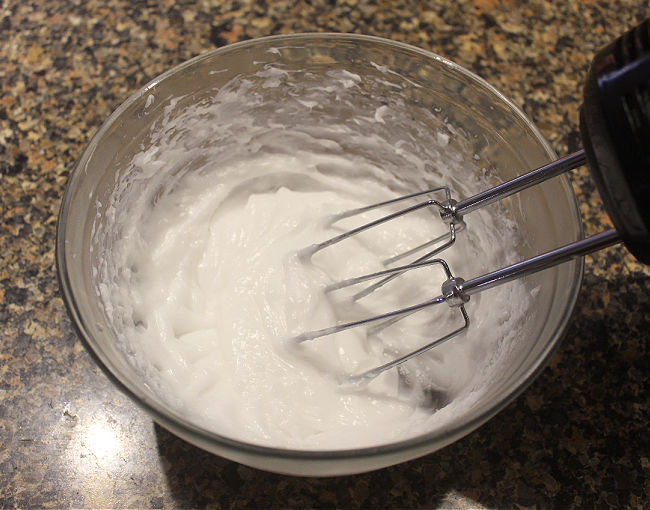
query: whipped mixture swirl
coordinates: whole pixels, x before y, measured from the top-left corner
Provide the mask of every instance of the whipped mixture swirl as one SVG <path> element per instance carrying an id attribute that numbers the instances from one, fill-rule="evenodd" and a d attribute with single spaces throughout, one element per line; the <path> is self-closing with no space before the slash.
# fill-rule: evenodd
<path id="1" fill-rule="evenodd" d="M 292 340 L 297 334 L 411 305 L 437 296 L 445 276 L 439 268 L 421 269 L 402 276 L 361 301 L 349 301 L 352 291 L 322 292 L 326 284 L 386 268 L 383 260 L 445 232 L 437 211 L 426 208 L 319 252 L 306 262 L 298 258 L 298 251 L 391 210 L 371 213 L 330 226 L 325 220 L 329 215 L 436 185 L 448 183 L 459 198 L 485 187 L 474 161 L 449 143 L 458 134 L 441 121 L 433 122 L 430 112 L 405 112 L 398 96 L 381 101 L 357 94 L 361 78 L 344 70 L 269 105 L 254 80 L 282 90 L 284 71 L 268 67 L 247 79 L 237 78 L 202 102 L 180 97 L 165 104 L 162 119 L 118 177 L 113 195 L 97 219 L 93 235 L 96 287 L 122 352 L 155 394 L 187 419 L 218 434 L 251 443 L 298 449 L 343 449 L 377 445 L 413 437 L 449 423 L 459 411 L 473 404 L 519 330 L 530 298 L 522 282 L 490 290 L 489 302 L 476 295 L 467 307 L 473 324 L 469 333 L 378 377 L 366 387 L 351 390 L 339 384 L 345 378 L 384 363 L 451 331 L 463 321 L 445 304 L 423 311 L 373 335 L 361 327 L 300 344 Z M 474 212 L 454 248 L 442 254 L 457 275 L 469 277 L 504 264 L 520 240 L 507 217 L 490 211 Z"/>

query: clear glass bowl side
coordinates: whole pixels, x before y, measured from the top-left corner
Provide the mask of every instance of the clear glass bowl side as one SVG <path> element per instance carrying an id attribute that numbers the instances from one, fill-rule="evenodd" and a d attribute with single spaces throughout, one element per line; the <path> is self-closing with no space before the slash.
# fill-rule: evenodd
<path id="1" fill-rule="evenodd" d="M 321 452 L 285 450 L 255 446 L 225 438 L 193 425 L 156 397 L 116 347 L 116 337 L 106 324 L 105 313 L 97 302 L 92 272 L 102 254 L 92 250 L 93 225 L 113 193 L 116 175 L 141 144 L 147 144 L 149 127 L 172 109 L 206 98 L 237 76 L 251 76 L 268 66 L 281 66 L 287 73 L 284 79 L 292 81 L 306 70 L 315 75 L 341 69 L 361 77 L 368 86 L 365 99 L 371 103 L 399 94 L 399 99 L 419 110 L 432 112 L 428 128 L 453 130 L 449 144 L 475 158 L 495 182 L 506 180 L 555 158 L 551 149 L 535 127 L 510 102 L 482 80 L 438 56 L 404 45 L 371 37 L 329 34 L 309 34 L 267 38 L 240 43 L 205 54 L 169 71 L 130 97 L 101 127 L 73 169 L 61 208 L 57 238 L 57 266 L 67 306 L 82 336 L 102 366 L 130 396 L 152 413 L 155 419 L 181 437 L 205 449 L 242 463 L 268 470 L 300 475 L 335 475 L 367 471 L 404 461 L 431 452 L 470 432 L 510 402 L 540 372 L 565 329 L 579 289 L 583 262 L 577 260 L 528 279 L 532 290 L 544 279 L 545 284 L 539 295 L 538 314 L 530 320 L 529 328 L 536 336 L 516 346 L 512 366 L 489 390 L 486 397 L 466 414 L 442 430 L 399 443 L 357 450 Z M 556 178 L 512 200 L 511 209 L 527 238 L 517 256 L 526 257 L 581 238 L 581 223 L 573 194 L 566 178 Z M 350 113 L 343 104 L 330 113 L 343 118 Z M 276 90 L 268 103 L 281 102 L 282 88 Z M 381 90 L 381 80 L 404 85 L 398 90 L 388 85 Z M 380 159 L 393 157 L 389 153 L 375 156 Z"/>

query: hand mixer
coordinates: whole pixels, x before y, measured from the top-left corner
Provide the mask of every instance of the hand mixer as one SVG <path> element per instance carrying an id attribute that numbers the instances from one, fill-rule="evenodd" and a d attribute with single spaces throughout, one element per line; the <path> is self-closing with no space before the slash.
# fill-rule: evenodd
<path id="1" fill-rule="evenodd" d="M 407 271 L 433 265 L 441 265 L 446 275 L 439 297 L 415 305 L 363 319 L 301 334 L 293 338 L 297 342 L 304 342 L 359 326 L 372 324 L 371 334 L 423 308 L 444 303 L 461 313 L 463 325 L 420 348 L 387 363 L 352 377 L 350 381 L 368 381 L 380 374 L 458 335 L 469 328 L 470 320 L 464 306 L 472 295 L 517 278 L 523 277 L 617 243 L 622 242 L 640 262 L 650 263 L 650 91 L 650 18 L 601 50 L 592 62 L 584 90 L 584 99 L 580 114 L 580 128 L 584 149 L 562 158 L 462 201 L 453 200 L 449 187 L 443 186 L 411 194 L 373 205 L 340 213 L 330 218 L 330 224 L 361 213 L 425 195 L 425 200 L 304 249 L 299 254 L 302 260 L 309 260 L 313 254 L 359 233 L 401 216 L 426 207 L 435 208 L 449 228 L 448 233 L 385 261 L 386 266 L 426 248 L 437 246 L 409 264 L 333 283 L 324 289 L 328 292 L 373 280 L 379 280 L 355 294 L 352 299 L 360 299 Z M 434 257 L 454 244 L 458 232 L 465 228 L 464 215 L 580 166 L 586 163 L 589 168 L 615 228 L 469 280 L 454 276 L 445 260 Z M 435 192 L 445 196 L 440 201 L 429 197 Z"/>

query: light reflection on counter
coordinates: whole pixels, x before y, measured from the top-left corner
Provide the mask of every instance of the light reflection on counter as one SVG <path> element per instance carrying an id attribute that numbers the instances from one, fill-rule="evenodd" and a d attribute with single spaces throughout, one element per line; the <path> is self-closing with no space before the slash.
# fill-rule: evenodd
<path id="1" fill-rule="evenodd" d="M 85 432 L 81 444 L 87 448 L 97 459 L 104 459 L 117 457 L 122 449 L 123 451 L 123 445 L 118 435 L 115 430 L 115 424 L 112 429 L 110 424 L 95 420 Z"/>
<path id="2" fill-rule="evenodd" d="M 105 394 L 95 396 L 95 402 L 90 399 L 81 399 L 71 402 L 64 402 L 58 424 L 53 431 L 54 441 L 64 448 L 60 452 L 60 473 L 65 473 L 59 484 L 68 487 L 69 502 L 73 506 L 103 508 L 122 506 L 131 507 L 142 506 L 142 488 L 148 468 L 161 469 L 156 443 L 153 423 L 150 418 L 128 400 L 107 388 Z M 162 479 L 156 485 L 164 487 Z"/>

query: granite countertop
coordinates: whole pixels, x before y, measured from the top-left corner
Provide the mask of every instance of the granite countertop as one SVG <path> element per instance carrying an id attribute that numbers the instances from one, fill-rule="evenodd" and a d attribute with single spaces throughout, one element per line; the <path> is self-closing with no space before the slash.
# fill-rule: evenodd
<path id="1" fill-rule="evenodd" d="M 579 147 L 578 119 L 582 82 L 594 50 L 650 14 L 647 3 L 634 0 L 544 2 L 540 1 L 450 0 L 428 4 L 409 0 L 279 1 L 224 0 L 220 2 L 151 1 L 9 0 L 0 6 L 0 254 L 0 331 L 0 506 L 5 507 L 361 507 L 560 508 L 647 507 L 650 501 L 648 342 L 650 338 L 650 269 L 636 262 L 623 247 L 610 248 L 586 259 L 585 279 L 568 334 L 542 375 L 514 402 L 480 429 L 441 451 L 407 463 L 368 474 L 330 479 L 293 478 L 262 472 L 212 456 L 164 431 L 110 383 L 82 346 L 66 314 L 54 272 L 54 244 L 58 207 L 71 166 L 102 121 L 133 91 L 169 67 L 216 46 L 271 34 L 312 31 L 345 31 L 382 36 L 432 50 L 476 72 L 505 93 L 532 118 L 560 155 Z M 587 235 L 605 229 L 609 222 L 585 168 L 570 177 L 580 202 Z"/>

